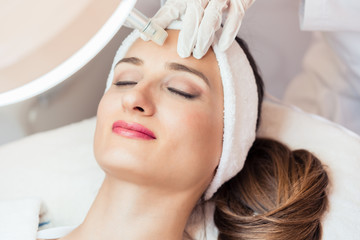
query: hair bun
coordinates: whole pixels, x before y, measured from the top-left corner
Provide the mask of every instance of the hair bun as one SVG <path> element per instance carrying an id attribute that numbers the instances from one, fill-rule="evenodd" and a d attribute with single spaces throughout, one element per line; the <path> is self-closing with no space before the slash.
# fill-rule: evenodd
<path id="1" fill-rule="evenodd" d="M 237 239 L 321 239 L 321 220 L 326 210 L 328 203 L 327 195 L 328 177 L 326 172 L 320 161 L 316 157 L 306 150 L 300 150 L 292 151 L 280 142 L 268 139 L 257 139 L 249 152 L 244 168 L 238 175 L 222 186 L 214 198 L 216 206 L 214 218 L 215 223 L 219 230 L 219 239 L 226 240 Z"/>

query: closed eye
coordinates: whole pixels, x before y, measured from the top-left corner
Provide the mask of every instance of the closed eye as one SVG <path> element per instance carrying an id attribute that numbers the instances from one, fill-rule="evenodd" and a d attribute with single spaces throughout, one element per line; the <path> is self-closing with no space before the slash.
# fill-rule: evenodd
<path id="1" fill-rule="evenodd" d="M 115 82 L 114 85 L 118 86 L 122 86 L 135 85 L 138 83 L 134 81 L 117 81 L 119 82 Z"/>
<path id="2" fill-rule="evenodd" d="M 187 99 L 193 99 L 197 97 L 197 95 L 193 95 L 177 89 L 170 87 L 168 87 L 168 90 L 173 93 L 181 96 Z"/>

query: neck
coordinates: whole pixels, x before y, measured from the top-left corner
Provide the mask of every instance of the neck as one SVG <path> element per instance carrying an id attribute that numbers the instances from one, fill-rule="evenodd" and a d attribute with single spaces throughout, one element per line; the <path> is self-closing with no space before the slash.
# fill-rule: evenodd
<path id="1" fill-rule="evenodd" d="M 69 235 L 64 239 L 109 239 L 125 239 L 129 240 L 146 239 L 159 239 L 178 240 L 182 239 L 186 223 L 197 200 L 188 193 L 177 194 L 166 192 L 156 189 L 152 189 L 135 185 L 130 183 L 121 181 L 107 176 L 104 181 L 94 202 L 83 223 Z"/>

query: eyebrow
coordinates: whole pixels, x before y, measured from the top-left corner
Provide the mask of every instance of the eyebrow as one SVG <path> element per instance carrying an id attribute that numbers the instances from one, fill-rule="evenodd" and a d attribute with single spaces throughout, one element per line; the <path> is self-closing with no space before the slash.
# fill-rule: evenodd
<path id="1" fill-rule="evenodd" d="M 187 72 L 195 75 L 202 79 L 210 88 L 210 83 L 207 77 L 201 72 L 195 69 L 184 65 L 179 63 L 172 62 L 170 63 L 166 63 L 166 68 L 171 70 Z M 123 63 L 128 63 L 139 66 L 144 64 L 143 60 L 140 59 L 136 57 L 128 57 L 120 60 L 115 66 L 115 68 L 118 64 Z"/>
<path id="2" fill-rule="evenodd" d="M 140 59 L 135 57 L 127 57 L 129 58 L 124 58 L 119 61 L 115 66 L 115 68 L 118 64 L 123 63 L 128 63 L 133 64 L 139 66 L 139 65 L 143 65 L 144 61 L 143 63 L 143 60 Z"/>
<path id="3" fill-rule="evenodd" d="M 201 72 L 193 68 L 186 66 L 182 64 L 171 62 L 173 63 L 167 63 L 165 67 L 171 70 L 187 72 L 195 75 L 199 77 L 210 87 L 210 84 L 208 78 Z"/>

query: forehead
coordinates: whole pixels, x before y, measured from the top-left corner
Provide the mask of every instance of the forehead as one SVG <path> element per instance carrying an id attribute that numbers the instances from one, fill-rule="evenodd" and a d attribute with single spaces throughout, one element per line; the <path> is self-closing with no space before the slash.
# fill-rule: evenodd
<path id="1" fill-rule="evenodd" d="M 125 57 L 137 57 L 143 60 L 145 65 L 151 65 L 155 64 L 160 66 L 169 62 L 174 62 L 183 64 L 189 66 L 198 70 L 205 74 L 208 79 L 213 82 L 221 82 L 220 72 L 217 61 L 216 56 L 211 48 L 203 58 L 199 60 L 191 56 L 187 58 L 182 58 L 178 55 L 177 50 L 177 46 L 179 31 L 177 30 L 167 30 L 168 36 L 163 46 L 159 46 L 151 41 L 144 41 L 140 38 L 135 41 L 126 54 Z"/>

